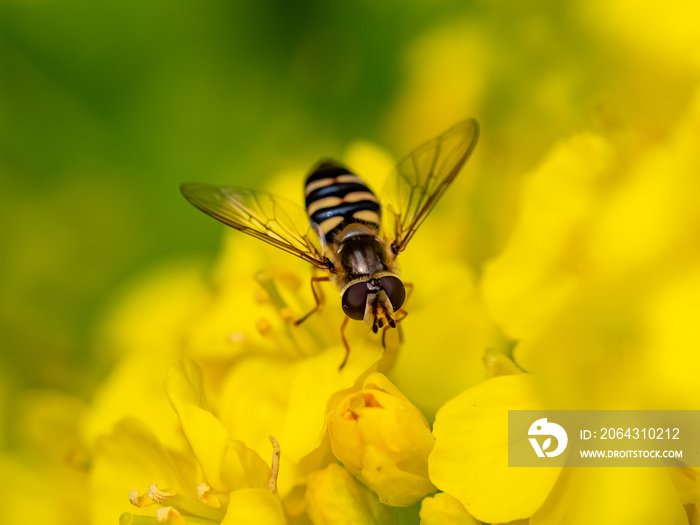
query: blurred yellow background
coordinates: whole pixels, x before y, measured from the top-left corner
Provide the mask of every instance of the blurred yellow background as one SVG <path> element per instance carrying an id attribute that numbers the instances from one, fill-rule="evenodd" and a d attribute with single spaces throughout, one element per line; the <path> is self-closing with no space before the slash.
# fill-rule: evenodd
<path id="1" fill-rule="evenodd" d="M 190 180 L 265 189 L 267 179 L 280 170 L 309 167 L 321 156 L 339 156 L 353 139 L 371 140 L 399 156 L 459 120 L 476 116 L 483 131 L 471 168 L 479 176 L 469 209 L 472 223 L 467 257 L 477 270 L 500 249 L 511 230 L 522 176 L 539 162 L 549 148 L 581 130 L 626 137 L 636 147 L 665 138 L 692 103 L 700 77 L 700 8 L 696 2 L 666 2 L 663 8 L 626 1 L 580 0 L 391 2 L 286 2 L 282 0 L 185 2 L 150 1 L 94 2 L 83 0 L 0 0 L 0 224 L 3 230 L 0 257 L 0 445 L 9 452 L 21 446 L 18 399 L 31 389 L 50 387 L 88 400 L 115 357 L 94 346 L 95 331 L 105 310 L 132 279 L 166 261 L 195 258 L 211 260 L 218 249 L 222 229 L 189 206 L 178 192 L 179 183 Z"/>

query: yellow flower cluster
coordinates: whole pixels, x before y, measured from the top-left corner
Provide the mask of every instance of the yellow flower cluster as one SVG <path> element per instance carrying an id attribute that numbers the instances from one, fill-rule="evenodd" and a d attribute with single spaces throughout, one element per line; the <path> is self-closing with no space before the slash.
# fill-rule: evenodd
<path id="1" fill-rule="evenodd" d="M 297 328 L 292 322 L 313 305 L 308 283 L 309 268 L 290 257 L 270 264 L 273 249 L 233 232 L 209 283 L 200 277 L 202 273 L 196 264 L 158 271 L 157 276 L 141 286 L 117 308 L 103 330 L 106 341 L 123 351 L 122 363 L 106 381 L 86 419 L 85 434 L 96 443 L 90 472 L 94 523 L 110 523 L 120 514 L 123 523 L 251 523 L 270 524 L 309 519 L 313 524 L 352 523 L 398 523 L 397 507 L 409 507 L 437 490 L 428 476 L 428 458 L 435 442 L 427 418 L 385 376 L 396 358 L 400 334 L 389 332 L 383 349 L 381 334 L 375 336 L 359 323 L 346 329 L 352 352 L 345 368 L 338 370 L 344 351 L 339 332 L 343 317 L 332 288 L 324 289 L 327 306 Z M 436 317 L 445 305 L 454 307 L 474 290 L 468 288 L 414 313 Z M 440 295 L 449 278 L 468 280 L 467 272 L 456 268 L 435 283 L 422 284 L 417 293 Z M 348 153 L 359 164 L 371 163 L 384 154 L 366 144 L 359 144 Z M 302 174 L 282 175 L 274 191 L 285 195 L 298 187 Z M 271 447 L 270 435 L 278 448 Z"/>
<path id="2" fill-rule="evenodd" d="M 102 340 L 122 353 L 121 362 L 103 384 L 85 418 L 84 437 L 94 444 L 90 476 L 92 522 L 111 523 L 121 514 L 123 523 L 171 522 L 176 523 L 398 523 L 406 506 L 416 516 L 419 501 L 438 490 L 430 479 L 428 459 L 436 441 L 427 418 L 385 375 L 391 371 L 417 378 L 414 367 L 437 369 L 436 359 L 422 348 L 449 355 L 451 339 L 466 338 L 461 332 L 479 326 L 479 335 L 454 367 L 454 374 L 443 374 L 443 384 L 427 373 L 425 378 L 437 386 L 430 396 L 422 396 L 423 411 L 430 415 L 464 387 L 465 376 L 473 383 L 484 377 L 480 364 L 483 348 L 504 345 L 477 292 L 472 271 L 459 262 L 460 255 L 439 250 L 438 232 L 457 231 L 459 226 L 438 216 L 414 241 L 412 249 L 434 258 L 442 270 L 434 274 L 427 265 L 407 262 L 405 270 L 417 284 L 410 302 L 411 323 L 403 323 L 401 330 L 388 332 L 385 342 L 358 323 L 346 328 L 351 351 L 347 366 L 338 371 L 344 352 L 339 332 L 343 317 L 332 287 L 324 289 L 326 307 L 297 328 L 293 322 L 314 304 L 308 285 L 309 267 L 291 257 L 270 258 L 274 249 L 234 232 L 227 237 L 224 252 L 208 280 L 197 262 L 158 270 L 115 308 L 102 329 Z M 349 149 L 347 163 L 362 169 L 388 172 L 393 160 L 373 146 L 361 142 Z M 271 190 L 284 195 L 298 190 L 303 173 L 282 174 Z M 427 323 L 446 326 L 441 339 L 419 328 Z M 459 312 L 468 322 L 445 324 L 447 312 Z M 406 382 L 406 388 L 426 391 L 424 384 Z"/>
<path id="3" fill-rule="evenodd" d="M 346 333 L 352 353 L 345 368 L 337 370 L 345 352 L 339 333 L 343 317 L 334 288 L 322 284 L 326 307 L 298 327 L 293 322 L 313 307 L 309 265 L 237 232 L 228 233 L 214 269 L 197 260 L 159 268 L 132 287 L 105 318 L 96 345 L 119 358 L 88 405 L 72 398 L 38 395 L 19 407 L 27 422 L 18 434 L 52 461 L 71 449 L 67 467 L 43 469 L 40 482 L 19 462 L 0 456 L 0 468 L 14 486 L 0 492 L 1 522 L 18 524 L 37 493 L 47 504 L 33 510 L 34 523 L 73 523 L 86 514 L 95 525 L 164 523 L 299 525 L 368 524 L 476 525 L 480 523 L 523 525 L 700 525 L 700 471 L 692 468 L 508 468 L 507 412 L 518 409 L 698 409 L 700 357 L 700 115 L 699 68 L 698 7 L 640 9 L 631 1 L 577 0 L 544 15 L 534 10 L 511 17 L 482 5 L 483 21 L 457 18 L 419 36 L 405 52 L 406 84 L 387 115 L 386 128 L 408 148 L 478 109 L 484 134 L 473 160 L 399 259 L 403 279 L 416 285 L 399 331 L 388 331 L 387 348 L 360 323 L 350 323 Z M 510 89 L 505 108 L 490 100 L 489 89 L 514 82 L 508 68 L 522 59 L 522 69 L 537 67 L 543 56 L 553 61 L 593 42 L 604 51 L 557 63 Z M 392 169 L 393 159 L 369 143 L 355 143 L 343 160 L 373 185 Z M 299 196 L 304 171 L 280 174 L 266 189 L 278 195 Z M 557 35 L 572 30 L 570 40 Z"/>
<path id="4" fill-rule="evenodd" d="M 694 469 L 617 469 L 508 468 L 506 411 L 516 409 L 694 408 L 700 403 L 695 377 L 698 363 L 694 314 L 700 294 L 698 231 L 700 97 L 667 140 L 650 142 L 629 134 L 580 134 L 556 145 L 524 179 L 518 213 L 509 239 L 481 272 L 464 262 L 463 255 L 438 240 L 460 235 L 454 213 L 432 216 L 410 246 L 421 258 L 404 257 L 403 276 L 417 285 L 401 335 L 391 331 L 384 351 L 380 340 L 358 323 L 347 330 L 352 351 L 346 368 L 337 371 L 344 352 L 339 333 L 342 315 L 329 288 L 324 309 L 297 328 L 292 321 L 313 306 L 305 264 L 290 257 L 270 263 L 270 248 L 233 232 L 209 283 L 196 265 L 163 271 L 116 309 L 104 331 L 112 344 L 124 350 L 123 364 L 110 376 L 87 418 L 86 435 L 98 437 L 91 472 L 94 522 L 148 523 L 147 519 L 176 523 L 399 523 L 418 511 L 423 525 L 527 522 L 533 525 L 565 523 L 686 523 L 697 519 L 700 479 Z M 390 163 L 382 153 L 364 142 L 348 151 L 349 164 L 385 168 Z M 303 175 L 282 174 L 271 191 L 290 194 Z M 145 322 L 158 330 L 142 331 Z M 164 395 L 159 384 L 167 376 Z"/>
<path id="5" fill-rule="evenodd" d="M 697 470 L 686 468 L 611 468 L 579 469 L 507 468 L 507 411 L 517 409 L 696 409 L 700 405 L 697 372 L 700 363 L 695 315 L 700 305 L 700 246 L 697 241 L 700 230 L 700 141 L 700 95 L 667 140 L 639 143 L 637 137 L 582 134 L 557 145 L 527 177 L 515 230 L 498 257 L 487 266 L 483 281 L 483 294 L 493 316 L 508 336 L 517 341 L 513 354 L 515 361 L 530 373 L 496 377 L 471 388 L 441 407 L 434 424 L 435 448 L 430 458 L 430 476 L 435 485 L 461 502 L 466 512 L 483 521 L 499 523 L 528 518 L 531 525 L 606 523 L 682 524 L 697 523 L 700 488 Z"/>

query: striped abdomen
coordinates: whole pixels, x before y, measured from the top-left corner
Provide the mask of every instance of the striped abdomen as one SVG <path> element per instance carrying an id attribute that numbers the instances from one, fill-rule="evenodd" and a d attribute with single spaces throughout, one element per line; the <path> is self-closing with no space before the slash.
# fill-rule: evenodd
<path id="1" fill-rule="evenodd" d="M 331 161 L 322 161 L 312 172 L 308 177 L 305 184 L 306 208 L 310 221 L 319 225 L 327 243 L 335 245 L 335 235 L 351 223 L 360 223 L 366 225 L 376 234 L 379 230 L 381 211 L 378 200 L 374 194 L 360 178 L 349 172 L 346 168 Z"/>

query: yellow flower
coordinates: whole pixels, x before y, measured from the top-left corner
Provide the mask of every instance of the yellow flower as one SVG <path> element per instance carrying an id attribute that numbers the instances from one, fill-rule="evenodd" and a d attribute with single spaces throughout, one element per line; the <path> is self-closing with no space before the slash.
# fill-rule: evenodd
<path id="1" fill-rule="evenodd" d="M 326 439 L 326 413 L 328 401 L 336 392 L 346 390 L 354 385 L 358 378 L 374 367 L 380 356 L 381 347 L 362 344 L 356 339 L 352 347 L 353 355 L 342 372 L 338 371 L 340 352 L 327 351 L 299 361 L 276 360 L 268 357 L 251 356 L 240 360 L 229 372 L 224 384 L 220 401 L 219 416 L 228 433 L 241 439 L 262 456 L 269 450 L 268 435 L 275 435 L 283 449 L 279 480 L 280 492 L 284 497 L 296 486 L 302 483 L 309 472 L 326 466 L 333 458 Z"/>
<path id="2" fill-rule="evenodd" d="M 526 184 L 521 218 L 507 247 L 485 272 L 484 293 L 496 320 L 519 342 L 514 351 L 516 361 L 526 369 L 540 373 L 549 395 L 568 408 L 692 408 L 699 402 L 694 372 L 700 365 L 697 352 L 691 351 L 697 339 L 692 312 L 696 306 L 700 260 L 696 241 L 700 220 L 697 213 L 700 184 L 696 171 L 700 161 L 694 147 L 700 115 L 700 94 L 668 140 L 639 149 L 619 140 L 589 135 L 576 137 L 558 147 L 532 175 Z"/>
<path id="3" fill-rule="evenodd" d="M 378 494 L 381 501 L 392 506 L 409 506 L 436 489 L 428 479 L 427 460 L 434 443 L 428 424 L 423 415 L 383 375 L 376 373 L 366 378 L 360 390 L 347 395 L 328 413 L 328 431 L 333 452 L 347 469 Z"/>
<path id="4" fill-rule="evenodd" d="M 690 470 L 684 474 L 674 469 L 674 481 L 678 487 L 678 494 L 666 469 L 650 468 L 592 468 L 588 469 L 534 468 L 508 468 L 507 463 L 507 410 L 524 410 L 543 409 L 542 398 L 531 375 L 521 374 L 493 379 L 468 390 L 445 405 L 438 414 L 434 430 L 436 445 L 430 460 L 431 478 L 438 487 L 460 502 L 465 510 L 460 514 L 458 506 L 448 500 L 451 517 L 453 512 L 462 519 L 470 514 L 481 520 L 491 522 L 508 522 L 529 517 L 529 525 L 541 525 L 603 523 L 646 523 L 683 524 L 686 518 L 681 504 L 698 505 L 700 491 L 690 476 L 697 474 Z"/>
<path id="5" fill-rule="evenodd" d="M 411 41 L 393 43 L 400 74 L 380 78 L 381 89 L 368 106 L 386 116 L 377 128 L 401 154 L 463 117 L 475 114 L 483 124 L 484 136 L 474 157 L 399 259 L 402 278 L 415 285 L 400 330 L 389 332 L 387 351 L 361 323 L 349 324 L 350 361 L 340 373 L 337 368 L 344 355 L 337 291 L 322 284 L 326 307 L 299 327 L 291 322 L 312 308 L 308 264 L 230 230 L 212 273 L 199 261 L 159 268 L 125 295 L 100 329 L 95 355 L 118 361 L 98 389 L 83 421 L 81 403 L 50 393 L 15 406 L 13 368 L 0 367 L 1 420 L 21 413 L 19 429 L 0 441 L 7 448 L 23 443 L 21 459 L 1 450 L 3 521 L 20 524 L 30 508 L 34 523 L 75 523 L 90 508 L 93 523 L 146 523 L 160 519 L 175 523 L 391 523 L 420 509 L 423 525 L 491 521 L 534 525 L 632 523 L 699 524 L 700 490 L 698 469 L 509 469 L 505 452 L 505 412 L 519 408 L 613 408 L 696 409 L 700 404 L 697 314 L 700 309 L 700 92 L 688 107 L 700 70 L 699 6 L 684 0 L 655 5 L 649 2 L 576 0 L 570 3 L 542 2 L 513 14 L 503 3 L 481 3 L 478 9 L 448 9 L 450 16 L 421 26 Z M 344 160 L 376 190 L 396 162 L 375 146 L 357 142 Z M 367 47 L 353 41 L 347 27 L 334 32 L 346 58 L 343 86 L 373 84 Z M 292 85 L 325 59 L 312 44 L 328 38 L 315 25 L 291 49 Z M 308 108 L 279 105 L 265 139 L 307 119 Z M 42 278 L 47 246 L 30 236 L 13 261 L 26 262 Z M 300 199 L 305 166 L 259 189 Z M 276 494 L 268 486 L 273 475 L 269 435 L 277 436 L 282 453 Z M 27 301 L 9 301 L 5 314 L 21 321 Z M 65 256 L 75 245 L 69 235 L 47 245 Z M 387 103 L 391 76 L 405 80 Z M 25 322 L 19 324 L 51 334 L 55 327 Z M 295 155 L 321 151 L 321 144 L 306 144 Z M 336 149 L 330 132 L 322 153 Z M 75 452 L 68 467 L 61 461 L 67 449 Z M 364 118 L 342 124 L 347 134 Z M 46 377 L 53 367 L 51 358 L 41 367 Z M 18 286 L 11 296 L 21 299 L 26 287 Z"/>
<path id="6" fill-rule="evenodd" d="M 493 315 L 512 339 L 522 339 L 534 333 L 577 293 L 587 277 L 585 236 L 587 226 L 605 187 L 603 183 L 612 162 L 611 146 L 600 137 L 585 134 L 573 138 L 554 148 L 528 178 L 523 192 L 520 216 L 512 236 L 499 256 L 488 265 L 483 282 L 484 293 Z"/>
<path id="7" fill-rule="evenodd" d="M 97 497 L 93 518 L 95 523 L 111 523 L 119 509 L 125 513 L 123 521 L 144 522 L 133 509 L 128 511 L 128 503 L 139 508 L 152 517 L 177 523 L 284 523 L 281 500 L 271 492 L 275 481 L 265 461 L 243 443 L 229 438 L 223 426 L 206 408 L 201 371 L 192 361 L 183 360 L 173 365 L 168 375 L 167 391 L 191 450 L 189 455 L 164 447 L 144 425 L 133 419 L 128 419 L 117 425 L 114 433 L 99 440 L 91 476 L 94 493 Z M 240 501 L 257 502 L 253 507 Z M 277 516 L 277 521 L 270 520 L 270 516 Z"/>
<path id="8" fill-rule="evenodd" d="M 197 498 L 197 485 L 203 481 L 198 472 L 196 461 L 191 455 L 184 455 L 165 447 L 139 420 L 127 419 L 116 425 L 112 433 L 101 437 L 96 443 L 90 477 L 92 499 L 91 522 L 98 524 L 114 523 L 115 519 L 124 513 L 155 516 L 158 506 L 154 502 L 159 501 L 166 506 L 172 506 L 173 501 L 180 510 L 188 509 L 191 513 L 212 519 L 221 519 L 224 513 L 221 509 L 208 506 Z M 138 510 L 134 505 L 142 507 Z"/>
<path id="9" fill-rule="evenodd" d="M 343 312 L 329 296 L 326 307 L 299 327 L 292 323 L 314 304 L 309 287 L 302 285 L 311 274 L 310 266 L 290 256 L 270 259 L 275 249 L 234 232 L 226 238 L 225 249 L 214 273 L 215 287 L 207 287 L 197 267 L 183 266 L 162 273 L 128 296 L 105 326 L 105 340 L 115 343 L 124 355 L 114 374 L 106 381 L 88 420 L 88 440 L 109 431 L 111 438 L 100 437 L 93 483 L 103 487 L 97 522 L 129 510 L 123 494 L 136 489 L 136 503 L 149 502 L 147 487 L 164 501 L 161 509 L 172 508 L 170 519 L 194 505 L 196 514 L 218 521 L 235 523 L 231 513 L 242 507 L 229 504 L 241 491 L 257 501 L 271 501 L 265 493 L 269 470 L 261 458 L 270 456 L 269 436 L 274 435 L 280 443 L 279 496 L 270 512 L 295 517 L 306 514 L 305 486 L 309 475 L 335 462 L 326 433 L 327 401 L 339 391 L 346 391 L 374 370 L 385 369 L 398 339 L 387 340 L 389 352 L 384 360 L 381 338 L 360 325 L 351 325 L 346 332 L 351 349 L 350 358 L 342 371 L 337 370 L 345 352 L 340 335 Z M 125 459 L 125 451 L 141 440 L 159 451 L 160 467 L 140 476 L 141 465 Z M 202 367 L 184 359 L 168 372 L 167 398 L 160 392 L 166 364 L 184 354 L 195 357 Z M 298 191 L 302 175 L 282 176 L 272 192 L 285 194 L 292 183 Z M 164 476 L 176 461 L 168 456 L 185 459 L 187 474 Z M 118 422 L 131 413 L 143 422 L 122 423 Z M 163 332 L 163 338 L 149 336 L 151 324 Z M 205 492 L 195 490 L 200 483 L 207 483 Z M 117 423 L 117 434 L 108 430 Z M 217 508 L 213 516 L 206 507 Z"/>
<path id="10" fill-rule="evenodd" d="M 700 254 L 696 238 L 700 230 L 698 165 L 697 131 L 700 120 L 700 95 L 668 139 L 640 147 L 621 137 L 581 134 L 556 146 L 526 180 L 519 219 L 508 243 L 484 274 L 483 291 L 495 320 L 517 341 L 513 354 L 517 363 L 534 374 L 497 377 L 466 391 L 440 409 L 434 428 L 437 443 L 430 459 L 430 477 L 437 487 L 458 499 L 470 514 L 486 522 L 529 518 L 531 525 L 565 523 L 686 523 L 685 505 L 696 513 L 696 487 L 688 481 L 691 475 L 680 476 L 664 469 L 576 469 L 559 474 L 556 469 L 505 469 L 505 411 L 518 408 L 599 409 L 686 409 L 698 407 L 697 371 L 698 367 L 696 316 L 700 286 Z M 522 389 L 528 382 L 538 388 Z"/>
<path id="11" fill-rule="evenodd" d="M 175 293 L 176 271 L 153 292 L 178 307 L 177 315 L 146 317 L 144 310 L 158 311 L 159 299 L 131 309 L 123 362 L 101 394 L 90 435 L 95 436 L 132 410 L 128 407 L 110 414 L 123 395 L 173 457 L 188 458 L 179 468 L 190 471 L 185 477 L 208 485 L 197 501 L 205 506 L 220 505 L 215 521 L 236 519 L 271 520 L 285 519 L 323 523 L 344 518 L 369 522 L 394 520 L 396 513 L 385 505 L 412 505 L 420 500 L 424 523 L 527 520 L 552 525 L 566 516 L 581 523 L 648 516 L 660 522 L 678 523 L 685 505 L 694 512 L 697 505 L 691 475 L 643 470 L 637 478 L 626 471 L 570 472 L 559 469 L 509 469 L 505 452 L 505 412 L 515 408 L 691 408 L 697 404 L 694 318 L 700 281 L 695 240 L 700 219 L 697 210 L 697 130 L 699 102 L 668 138 L 647 138 L 631 127 L 619 133 L 585 132 L 558 143 L 524 179 L 520 202 L 513 188 L 503 202 L 494 199 L 483 181 L 461 177 L 400 258 L 402 277 L 416 284 L 401 331 L 404 339 L 397 354 L 398 332 L 391 332 L 389 352 L 362 325 L 351 323 L 347 332 L 352 352 L 346 369 L 336 370 L 344 352 L 338 333 L 343 318 L 334 289 L 324 288 L 326 307 L 298 328 L 290 322 L 313 307 L 306 264 L 238 233 L 229 233 L 209 287 L 190 270 L 184 294 Z M 163 408 L 164 396 L 156 396 L 165 363 L 184 353 L 200 361 L 204 375 L 179 390 L 169 381 L 168 394 L 179 419 Z M 356 143 L 346 159 L 362 175 L 388 172 L 393 160 L 372 145 Z M 282 451 L 278 498 L 265 488 L 270 433 L 278 438 Z M 491 50 L 483 34 L 460 38 L 447 60 L 474 52 L 482 60 Z M 413 118 L 424 120 L 432 105 L 422 94 L 425 71 L 415 77 L 404 105 L 423 99 Z M 571 109 L 566 74 L 552 79 L 546 92 L 562 94 L 547 110 Z M 282 195 L 300 194 L 301 171 L 280 176 L 269 190 Z M 421 38 L 413 52 L 420 63 L 446 42 L 437 32 Z M 155 319 L 167 337 L 140 339 L 139 323 Z M 546 140 L 539 135 L 515 145 L 514 165 L 531 164 L 518 153 Z M 506 142 L 532 128 L 532 119 L 520 119 L 499 140 Z M 487 150 L 479 163 L 501 166 L 508 162 Z M 481 74 L 469 97 L 479 100 L 488 77 Z M 192 483 L 172 483 L 180 496 L 192 498 Z M 640 496 L 645 499 L 631 512 L 618 503 Z M 433 123 L 448 118 L 454 103 L 446 103 Z M 460 92 L 442 84 L 447 100 L 458 99 Z M 132 393 L 122 393 L 135 378 L 140 382 Z M 461 25 L 457 21 L 448 34 L 459 36 Z M 439 412 L 431 435 L 428 421 Z M 427 498 L 437 487 L 445 493 Z M 547 26 L 543 42 L 553 35 Z"/>

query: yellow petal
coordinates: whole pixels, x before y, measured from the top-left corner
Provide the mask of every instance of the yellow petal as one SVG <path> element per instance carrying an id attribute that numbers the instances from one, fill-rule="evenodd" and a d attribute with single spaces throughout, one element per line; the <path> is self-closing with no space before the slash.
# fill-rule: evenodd
<path id="1" fill-rule="evenodd" d="M 700 398 L 694 372 L 700 364 L 697 351 L 698 339 L 693 313 L 697 309 L 699 284 L 697 231 L 700 226 L 698 164 L 697 131 L 700 120 L 700 98 L 697 94 L 688 114 L 669 138 L 660 143 L 650 143 L 631 151 L 612 140 L 620 169 L 608 170 L 605 181 L 595 179 L 596 170 L 590 159 L 581 159 L 580 166 L 587 168 L 593 178 L 580 192 L 590 202 L 571 217 L 558 211 L 570 197 L 575 181 L 542 187 L 533 194 L 533 185 L 540 177 L 551 183 L 560 174 L 550 172 L 545 161 L 528 182 L 523 215 L 509 246 L 492 267 L 495 277 L 507 267 L 529 280 L 531 275 L 539 276 L 539 288 L 531 286 L 532 308 L 544 314 L 528 322 L 537 330 L 522 330 L 528 314 L 524 295 L 517 299 L 517 289 L 509 289 L 503 272 L 485 288 L 496 315 L 507 324 L 519 317 L 521 339 L 514 351 L 518 364 L 540 376 L 551 398 L 567 408 L 694 408 Z M 562 225 L 533 227 L 529 238 L 537 243 L 536 232 L 558 247 L 559 259 L 542 255 L 536 243 L 525 250 L 528 210 L 536 205 L 536 196 L 550 209 L 552 223 L 562 221 Z M 548 307 L 537 303 L 556 289 L 559 299 Z M 557 189 L 562 199 L 558 204 L 550 193 Z M 500 300 L 492 293 L 503 284 Z M 560 173 L 570 177 L 562 160 Z M 560 149 L 571 153 L 572 143 Z M 570 239 L 567 249 L 562 239 Z"/>
<path id="2" fill-rule="evenodd" d="M 380 501 L 384 504 L 399 507 L 407 507 L 419 501 L 428 494 L 435 492 L 436 488 L 431 482 L 427 475 L 422 475 L 411 472 L 411 468 L 403 464 L 401 469 L 394 460 L 388 457 L 381 451 L 373 447 L 367 447 L 363 458 L 362 479 L 368 486 L 377 492 Z M 425 466 L 419 464 L 417 471 L 423 470 Z"/>
<path id="3" fill-rule="evenodd" d="M 98 338 L 105 351 L 114 352 L 115 348 L 123 355 L 96 393 L 82 430 L 88 444 L 101 435 L 109 434 L 115 424 L 127 417 L 139 418 L 167 447 L 187 449 L 177 425 L 177 420 L 163 391 L 163 380 L 170 365 L 179 355 L 184 331 L 193 321 L 209 297 L 202 278 L 202 264 L 181 263 L 161 268 L 142 278 L 120 298 L 100 328 Z"/>
<path id="4" fill-rule="evenodd" d="M 222 477 L 226 484 L 233 489 L 246 488 L 269 488 L 270 468 L 265 461 L 253 450 L 240 440 L 229 440 L 225 455 L 221 464 Z M 272 449 L 270 449 L 268 456 L 271 456 Z"/>
<path id="5" fill-rule="evenodd" d="M 79 431 L 80 426 L 86 410 L 85 403 L 76 396 L 71 396 L 59 391 L 47 389 L 24 390 L 14 395 L 12 405 L 21 417 L 14 430 L 17 440 L 23 447 L 30 448 L 48 464 L 66 465 L 66 453 L 70 450 L 71 460 L 79 461 L 78 456 L 86 456 Z"/>
<path id="6" fill-rule="evenodd" d="M 557 525 L 565 522 L 568 525 L 615 525 L 621 523 L 679 525 L 687 525 L 688 520 L 684 509 L 666 470 L 662 468 L 567 468 L 546 502 L 530 519 L 530 525 Z"/>
<path id="7" fill-rule="evenodd" d="M 585 270 L 585 236 L 592 216 L 596 211 L 597 197 L 600 192 L 600 181 L 610 167 L 612 160 L 612 150 L 609 144 L 598 136 L 580 134 L 555 148 L 530 177 L 524 191 L 522 208 L 516 228 L 501 254 L 486 269 L 483 284 L 484 294 L 494 316 L 502 325 L 509 336 L 518 339 L 536 331 L 561 309 L 579 288 L 581 275 Z"/>
<path id="8" fill-rule="evenodd" d="M 289 307 L 297 311 L 308 311 L 307 305 L 300 305 L 294 298 L 309 270 L 302 260 L 297 261 L 293 256 L 277 258 L 275 249 L 236 231 L 230 231 L 225 235 L 223 249 L 212 276 L 216 289 L 210 300 L 200 311 L 199 317 L 188 326 L 187 343 L 193 355 L 227 361 L 241 353 L 265 351 L 271 353 L 280 353 L 279 342 L 268 334 L 284 332 L 289 329 L 288 324 L 280 315 L 279 310 L 262 287 L 256 276 L 263 271 L 274 280 L 277 290 L 281 292 Z M 267 325 L 266 336 L 258 329 L 261 319 Z"/>
<path id="9" fill-rule="evenodd" d="M 439 493 L 432 497 L 428 497 L 423 500 L 421 505 L 420 516 L 421 520 L 420 525 L 480 525 L 480 523 L 468 514 L 465 508 L 458 500 L 446 493 Z"/>
<path id="10" fill-rule="evenodd" d="M 299 459 L 319 446 L 325 430 L 325 409 L 331 396 L 337 392 L 349 387 L 375 364 L 382 355 L 382 347 L 358 343 L 351 348 L 351 355 L 347 365 L 342 371 L 338 371 L 338 356 L 343 353 L 327 351 L 320 355 L 297 363 L 292 370 L 293 378 L 289 395 L 289 404 L 285 420 L 285 434 L 291 438 L 286 441 L 290 456 Z"/>
<path id="11" fill-rule="evenodd" d="M 649 335 L 647 351 L 638 355 L 642 358 L 645 388 L 650 389 L 654 397 L 667 406 L 676 409 L 696 409 L 700 404 L 700 390 L 698 386 L 697 373 L 700 368 L 700 331 L 698 330 L 696 313 L 700 307 L 700 264 L 687 271 L 679 271 L 655 294 L 651 297 L 645 313 L 644 325 L 647 329 Z"/>
<path id="12" fill-rule="evenodd" d="M 396 514 L 392 509 L 381 504 L 374 493 L 360 484 L 343 468 L 335 463 L 322 470 L 309 475 L 306 495 L 308 514 L 314 525 L 390 525 L 399 523 Z"/>
<path id="13" fill-rule="evenodd" d="M 437 26 L 432 26 L 415 39 L 403 50 L 405 67 L 403 89 L 393 103 L 389 123 L 392 136 L 400 137 L 403 151 L 407 151 L 424 141 L 429 139 L 455 122 L 456 115 L 469 115 L 475 107 L 479 107 L 487 81 L 488 64 L 491 58 L 486 42 L 479 27 L 462 21 L 460 16 Z M 455 68 L 454 64 L 468 64 L 470 68 Z"/>
<path id="14" fill-rule="evenodd" d="M 691 504 L 700 509 L 700 473 L 698 469 L 686 467 L 686 468 L 675 467 L 669 469 L 669 475 L 677 490 L 682 504 L 687 505 Z"/>
<path id="15" fill-rule="evenodd" d="M 230 440 L 226 428 L 212 413 L 205 409 L 206 402 L 204 395 L 201 369 L 191 359 L 183 359 L 174 364 L 167 373 L 166 390 L 173 407 L 177 413 L 184 432 L 201 467 L 208 484 L 217 491 L 225 493 L 238 488 L 257 487 L 266 487 L 269 474 L 269 467 L 259 456 L 242 442 Z"/>
<path id="16" fill-rule="evenodd" d="M 632 55 L 649 69 L 648 65 L 657 61 L 665 66 L 687 74 L 700 68 L 700 42 L 694 21 L 700 18 L 700 8 L 695 2 L 684 0 L 673 0 L 660 9 L 654 2 L 635 2 L 628 0 L 619 0 L 614 2 L 594 1 L 579 3 L 580 17 L 587 22 L 592 31 L 599 32 L 613 45 Z"/>
<path id="17" fill-rule="evenodd" d="M 513 361 L 513 360 L 506 355 L 493 349 L 487 349 L 482 359 L 487 373 L 489 377 L 493 377 L 523 373 L 523 370 L 518 367 Z"/>
<path id="18" fill-rule="evenodd" d="M 428 418 L 432 419 L 440 406 L 466 388 L 486 378 L 481 360 L 485 348 L 502 346 L 502 337 L 474 284 L 474 277 L 464 263 L 463 256 L 446 258 L 440 239 L 451 235 L 436 227 L 434 234 L 418 235 L 411 241 L 411 252 L 421 255 L 413 258 L 409 252 L 402 263 L 402 277 L 414 282 L 414 289 L 406 305 L 408 316 L 400 326 L 403 333 L 403 340 L 396 363 L 388 375 Z"/>
<path id="19" fill-rule="evenodd" d="M 493 378 L 467 390 L 441 408 L 434 424 L 435 447 L 429 459 L 430 478 L 439 489 L 457 498 L 471 515 L 479 520 L 487 522 L 506 522 L 528 517 L 545 501 L 560 472 L 561 468 L 508 468 L 508 410 L 526 410 L 543 409 L 534 377 L 529 374 L 518 374 Z"/>
<path id="20" fill-rule="evenodd" d="M 251 488 L 234 491 L 230 495 L 230 500 L 227 512 L 220 525 L 285 525 L 287 522 L 285 518 L 281 502 L 278 497 L 265 488 Z"/>
<path id="21" fill-rule="evenodd" d="M 116 348 L 120 351 L 135 351 L 156 353 L 163 358 L 172 357 L 180 346 L 183 328 L 189 326 L 197 317 L 199 312 L 209 299 L 209 293 L 203 275 L 205 264 L 201 262 L 179 262 L 174 264 L 163 265 L 137 279 L 116 302 L 100 327 L 99 341 L 108 348 Z"/>
<path id="22" fill-rule="evenodd" d="M 352 170 L 368 182 L 372 182 L 371 186 L 378 190 L 380 189 L 379 183 L 389 175 L 396 164 L 396 160 L 389 155 L 387 151 L 383 149 L 371 142 L 361 140 L 357 140 L 350 144 L 343 155 L 343 159 L 347 166 L 352 166 Z"/>
<path id="23" fill-rule="evenodd" d="M 112 515 L 110 521 L 90 521 L 91 499 L 85 472 L 73 466 L 66 465 L 65 460 L 59 463 L 37 462 L 33 456 L 29 461 L 14 454 L 2 453 L 0 457 L 0 471 L 2 475 L 0 482 L 0 509 L 3 523 L 22 525 L 66 525 L 77 522 L 101 525 L 114 524 L 120 512 Z M 126 500 L 124 496 L 122 503 Z"/>
<path id="24" fill-rule="evenodd" d="M 326 415 L 328 399 L 334 394 L 350 387 L 380 359 L 382 350 L 380 345 L 366 344 L 359 340 L 353 340 L 350 359 L 342 371 L 337 370 L 344 354 L 340 345 L 308 358 L 294 362 L 258 357 L 253 357 L 239 361 L 230 372 L 222 392 L 220 412 L 222 421 L 230 433 L 248 444 L 263 457 L 267 457 L 271 452 L 268 435 L 274 435 L 280 445 L 281 455 L 279 482 L 280 494 L 285 495 L 295 485 L 301 483 L 307 472 L 306 464 L 326 465 L 330 456 L 316 453 L 321 447 L 326 433 Z"/>
<path id="25" fill-rule="evenodd" d="M 133 418 L 119 423 L 115 428 L 113 433 L 98 440 L 90 475 L 92 522 L 100 524 L 114 523 L 120 514 L 135 510 L 127 496 L 130 491 L 144 492 L 152 484 L 183 494 L 189 494 L 195 499 L 194 485 L 190 486 L 186 481 L 196 479 L 196 471 L 194 461 L 166 449 L 149 430 L 144 424 Z M 155 515 L 155 507 L 150 507 L 138 513 Z"/>

